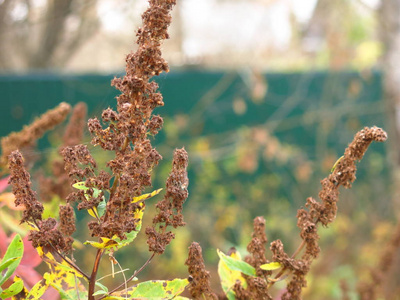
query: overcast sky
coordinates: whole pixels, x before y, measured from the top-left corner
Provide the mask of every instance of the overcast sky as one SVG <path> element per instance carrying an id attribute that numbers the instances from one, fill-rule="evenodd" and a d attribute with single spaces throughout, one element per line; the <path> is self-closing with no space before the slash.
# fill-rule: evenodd
<path id="1" fill-rule="evenodd" d="M 289 19 L 291 10 L 300 22 L 306 22 L 311 16 L 317 0 L 312 0 L 238 1 L 196 0 L 183 0 L 182 5 L 183 31 L 185 36 L 184 45 L 184 51 L 187 56 L 194 57 L 222 51 L 227 48 L 234 49 L 238 51 L 256 47 L 265 47 L 272 44 L 275 48 L 285 47 L 290 40 L 291 34 Z M 109 31 L 120 31 L 127 27 L 123 15 L 127 7 L 115 5 L 115 0 L 100 2 L 99 12 L 104 28 Z M 133 8 L 139 15 L 147 5 L 147 0 L 137 0 Z M 366 4 L 373 7 L 379 4 L 379 0 L 361 0 Z"/>

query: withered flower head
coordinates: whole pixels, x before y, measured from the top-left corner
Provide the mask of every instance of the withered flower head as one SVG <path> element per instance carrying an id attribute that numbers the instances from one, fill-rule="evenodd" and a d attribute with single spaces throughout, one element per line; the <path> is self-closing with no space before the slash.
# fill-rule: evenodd
<path id="1" fill-rule="evenodd" d="M 212 290 L 210 284 L 210 276 L 209 272 L 205 268 L 204 261 L 202 255 L 202 250 L 199 244 L 194 241 L 189 248 L 188 258 L 185 263 L 188 267 L 188 271 L 191 276 L 191 280 L 189 288 L 189 292 L 194 299 L 217 299 L 216 295 Z"/>
<path id="2" fill-rule="evenodd" d="M 282 263 L 286 270 L 290 270 L 292 274 L 291 279 L 287 286 L 287 290 L 281 299 L 300 299 L 302 288 L 306 286 L 306 281 L 305 277 L 309 270 L 312 262 L 318 256 L 320 249 L 318 245 L 319 237 L 317 231 L 317 227 L 320 222 L 324 227 L 335 220 L 337 212 L 337 203 L 339 199 L 339 186 L 350 188 L 352 183 L 356 178 L 356 162 L 362 159 L 368 147 L 373 141 L 382 142 L 387 139 L 387 134 L 381 129 L 377 127 L 370 128 L 366 127 L 357 133 L 352 141 L 330 175 L 321 181 L 322 189 L 319 194 L 320 202 L 312 198 L 308 198 L 305 206 L 308 209 L 299 209 L 297 215 L 298 220 L 297 225 L 300 229 L 300 235 L 303 241 L 296 253 L 297 255 L 305 246 L 305 250 L 300 260 L 290 257 L 283 249 L 283 245 L 281 241 L 277 240 L 271 243 L 271 250 L 273 254 L 273 260 Z"/>
<path id="3" fill-rule="evenodd" d="M 153 219 L 153 226 L 146 227 L 146 234 L 148 238 L 149 251 L 161 254 L 165 251 L 165 247 L 169 244 L 174 237 L 173 232 L 166 232 L 166 228 L 169 226 L 173 226 L 175 228 L 185 225 L 182 214 L 183 204 L 188 196 L 188 178 L 187 174 L 188 158 L 187 152 L 186 152 L 184 148 L 175 150 L 174 155 L 171 172 L 166 183 L 166 193 L 163 199 L 156 206 L 158 210 L 158 214 Z M 158 233 L 156 229 L 157 225 L 160 228 Z"/>
<path id="4" fill-rule="evenodd" d="M 29 222 L 34 223 L 37 221 L 42 219 L 42 214 L 44 209 L 42 204 L 37 200 L 37 195 L 31 188 L 30 174 L 26 170 L 24 166 L 24 161 L 21 154 L 18 150 L 13 152 L 8 156 L 9 164 L 10 175 L 9 183 L 12 187 L 12 191 L 15 196 L 15 205 L 20 207 L 20 205 L 24 206 L 23 216 L 20 223 Z"/>
<path id="5" fill-rule="evenodd" d="M 69 236 L 70 236 L 76 231 L 75 218 L 74 210 L 70 204 L 65 204 L 67 205 L 61 205 L 59 206 L 60 226 L 60 230 L 64 235 Z"/>
<path id="6" fill-rule="evenodd" d="M 7 159 L 8 155 L 10 155 L 12 151 L 18 150 L 22 151 L 24 149 L 34 146 L 37 140 L 47 131 L 53 128 L 57 125 L 63 122 L 67 116 L 71 108 L 69 104 L 62 102 L 55 108 L 46 112 L 38 118 L 31 124 L 29 126 L 25 126 L 20 132 L 14 132 L 7 136 L 2 138 L 0 142 L 1 144 L 2 154 L 0 160 L 0 164 L 4 166 L 7 164 Z"/>
<path id="7" fill-rule="evenodd" d="M 78 144 L 82 142 L 86 121 L 87 109 L 87 105 L 83 102 L 78 102 L 74 107 L 63 137 L 63 147 L 68 146 L 73 146 Z"/>
<path id="8" fill-rule="evenodd" d="M 75 145 L 77 146 L 66 147 L 61 151 L 62 157 L 63 155 L 65 165 L 65 169 L 70 177 L 74 179 L 74 182 L 82 181 L 86 177 L 94 176 L 97 165 L 86 145 Z M 87 166 L 83 169 L 79 166 L 83 165 L 82 166 L 86 165 Z"/>
<path id="9" fill-rule="evenodd" d="M 265 256 L 266 248 L 265 250 L 265 245 L 267 242 L 267 238 L 265 232 L 265 219 L 262 217 L 256 217 L 254 220 L 254 229 L 252 234 L 252 238 L 250 242 L 247 247 L 247 249 L 250 255 L 246 257 L 245 261 L 253 266 L 256 270 L 258 276 L 266 276 L 271 274 L 271 271 L 267 271 L 260 269 L 260 265 L 268 263 L 268 261 Z"/>
<path id="10" fill-rule="evenodd" d="M 115 152 L 115 157 L 107 163 L 112 173 L 107 181 L 114 177 L 105 214 L 99 220 L 91 222 L 89 226 L 93 236 L 104 237 L 111 237 L 115 235 L 124 238 L 125 234 L 135 229 L 137 220 L 133 218 L 134 213 L 138 208 L 138 204 L 132 203 L 131 199 L 143 193 L 146 187 L 151 186 L 151 172 L 162 157 L 152 146 L 148 135 L 154 135 L 161 129 L 163 122 L 161 117 L 152 115 L 154 109 L 164 104 L 156 82 L 149 80 L 155 75 L 168 70 L 167 62 L 161 57 L 161 40 L 168 38 L 167 29 L 171 21 L 170 13 L 175 1 L 149 0 L 150 6 L 143 15 L 143 27 L 137 33 L 138 50 L 126 56 L 126 75 L 121 78 L 113 78 L 112 85 L 122 92 L 117 98 L 117 111 L 110 108 L 103 111 L 102 118 L 103 125 L 97 118 L 89 119 L 88 128 L 92 135 L 92 145 L 101 147 L 106 150 Z M 86 179 L 86 186 L 99 189 L 106 189 L 105 185 L 92 180 L 95 176 L 90 167 L 83 170 L 78 167 L 77 163 L 84 164 L 81 158 L 87 156 L 79 154 L 85 149 L 66 148 L 63 153 L 67 171 L 73 177 L 80 181 Z M 175 191 L 170 192 L 169 197 L 175 196 L 171 209 L 176 212 L 172 218 L 167 217 L 169 224 L 164 225 L 182 226 L 183 220 L 181 214 L 183 199 L 187 187 L 181 187 L 179 194 Z M 98 199 L 85 200 L 81 192 L 73 192 L 68 197 L 68 201 L 76 200 L 80 201 L 78 208 L 89 208 L 98 204 Z M 173 238 L 173 233 L 165 233 L 165 229 L 156 234 L 149 229 L 148 234 L 157 243 L 165 245 Z M 153 247 L 158 254 L 163 251 L 158 247 Z"/>
<path id="11" fill-rule="evenodd" d="M 70 236 L 65 237 L 57 227 L 57 221 L 53 218 L 48 218 L 42 221 L 38 221 L 37 223 L 38 230 L 30 230 L 28 239 L 32 242 L 33 248 L 42 247 L 53 252 L 54 250 L 66 253 L 68 253 L 72 251 L 73 238 L 69 237 Z"/>
<path id="12" fill-rule="evenodd" d="M 18 151 L 13 151 L 9 157 L 9 166 L 11 175 L 9 181 L 16 199 L 15 202 L 16 206 L 23 205 L 25 209 L 20 223 L 27 222 L 37 229 L 31 230 L 29 234 L 29 239 L 34 247 L 50 247 L 51 249 L 68 253 L 72 250 L 72 244 L 73 240 L 70 236 L 75 230 L 73 214 L 73 209 L 69 205 L 60 208 L 61 230 L 57 229 L 57 223 L 55 219 L 51 218 L 42 221 L 43 205 L 37 200 L 36 193 L 31 189 L 30 174 L 24 169 L 22 154 Z"/>
<path id="13" fill-rule="evenodd" d="M 42 202 L 49 202 L 56 194 L 61 199 L 65 199 L 71 192 L 72 188 L 70 184 L 70 180 L 68 174 L 65 172 L 63 159 L 55 159 L 52 163 L 52 172 L 51 176 L 47 177 L 40 173 L 38 177 L 40 190 L 39 191 L 40 198 Z M 59 148 L 59 154 L 65 146 L 74 146 L 82 142 L 86 121 L 87 105 L 83 102 L 79 102 L 74 107 L 65 130 L 63 138 L 63 143 Z"/>

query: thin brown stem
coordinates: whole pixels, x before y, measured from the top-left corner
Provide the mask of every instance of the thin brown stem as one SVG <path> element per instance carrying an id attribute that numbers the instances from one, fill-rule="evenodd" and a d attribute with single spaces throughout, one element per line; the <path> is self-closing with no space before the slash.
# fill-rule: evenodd
<path id="1" fill-rule="evenodd" d="M 119 180 L 120 176 L 118 173 L 116 176 L 115 174 L 115 179 L 112 186 L 110 190 L 110 199 L 112 198 L 114 194 L 119 183 Z"/>
<path id="2" fill-rule="evenodd" d="M 132 276 L 126 280 L 127 281 L 123 283 L 118 286 L 109 292 L 108 294 L 101 297 L 97 300 L 100 300 L 110 295 L 114 292 L 115 292 L 121 288 L 125 286 L 125 284 L 131 281 L 147 266 L 151 261 L 154 257 L 155 255 L 154 251 L 152 254 L 146 262 L 142 265 L 140 269 L 136 270 Z"/>
<path id="3" fill-rule="evenodd" d="M 281 269 L 281 270 L 274 278 L 269 284 L 268 287 L 269 288 L 275 284 L 275 283 L 279 281 L 278 278 L 279 278 L 286 272 L 287 268 L 285 267 Z M 301 244 L 300 244 L 296 250 L 292 255 L 291 258 L 295 258 L 301 251 L 304 247 L 306 243 L 304 239 Z"/>
<path id="4" fill-rule="evenodd" d="M 279 281 L 278 278 L 279 278 L 286 272 L 287 268 L 285 267 L 281 269 L 281 270 L 268 285 L 268 288 L 272 287 L 275 283 Z M 292 255 L 291 258 L 294 259 L 302 250 L 306 244 L 306 241 L 304 240 L 303 239 L 301 243 Z M 320 220 L 318 219 L 313 223 L 317 226 Z"/>
<path id="5" fill-rule="evenodd" d="M 88 280 L 91 278 L 84 272 L 74 263 L 68 259 L 56 249 L 53 245 L 54 244 L 49 243 L 52 248 L 55 252 L 56 253 L 68 264 L 74 269 Z M 38 220 L 33 220 L 33 223 L 40 232 L 41 229 L 37 221 Z"/>
<path id="6" fill-rule="evenodd" d="M 95 260 L 94 265 L 91 276 L 90 275 L 88 294 L 88 300 L 95 300 L 95 297 L 93 296 L 95 289 L 96 278 L 100 261 L 103 253 L 103 251 L 102 249 L 98 249 Z"/>
<path id="7" fill-rule="evenodd" d="M 51 245 L 54 251 L 68 264 L 88 280 L 90 280 L 90 277 L 79 268 L 76 264 L 71 261 L 57 250 L 53 245 Z"/>

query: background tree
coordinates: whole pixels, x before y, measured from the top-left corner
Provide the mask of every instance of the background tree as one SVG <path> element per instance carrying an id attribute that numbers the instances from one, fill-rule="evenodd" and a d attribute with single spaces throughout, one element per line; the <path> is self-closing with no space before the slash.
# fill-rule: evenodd
<path id="1" fill-rule="evenodd" d="M 382 0 L 379 13 L 380 36 L 384 50 L 382 57 L 382 71 L 384 75 L 383 85 L 384 87 L 384 96 L 386 101 L 389 125 L 388 129 L 390 138 L 390 150 L 389 157 L 392 167 L 393 183 L 399 182 L 400 178 L 400 152 L 399 148 L 400 142 L 400 58 L 400 2 L 395 0 Z M 400 194 L 400 188 L 394 191 L 393 199 L 397 199 Z"/>
<path id="2" fill-rule="evenodd" d="M 59 68 L 63 67 L 84 42 L 86 42 L 97 29 L 99 24 L 96 11 L 97 0 L 84 1 L 72 0 L 49 0 L 41 4 L 31 0 L 5 0 L 0 3 L 0 70 L 42 69 Z"/>

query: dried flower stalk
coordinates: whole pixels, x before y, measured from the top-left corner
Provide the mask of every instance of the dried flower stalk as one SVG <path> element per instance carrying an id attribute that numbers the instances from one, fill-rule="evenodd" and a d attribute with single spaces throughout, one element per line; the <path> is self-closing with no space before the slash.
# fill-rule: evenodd
<path id="1" fill-rule="evenodd" d="M 356 162 L 361 160 L 372 141 L 381 142 L 387 140 L 387 134 L 381 129 L 377 127 L 370 128 L 366 127 L 357 133 L 333 171 L 329 176 L 321 181 L 322 189 L 319 194 L 320 202 L 312 198 L 308 198 L 306 204 L 306 209 L 299 209 L 297 215 L 298 221 L 297 226 L 301 229 L 300 236 L 303 240 L 297 251 L 291 257 L 284 251 L 282 242 L 279 239 L 271 243 L 271 250 L 273 254 L 273 261 L 279 262 L 284 265 L 284 270 L 277 277 L 281 276 L 284 271 L 290 271 L 293 276 L 287 286 L 287 290 L 282 297 L 282 299 L 301 299 L 301 294 L 302 288 L 306 286 L 306 281 L 305 277 L 309 270 L 313 261 L 318 255 L 320 251 L 318 244 L 319 236 L 317 232 L 318 222 L 325 226 L 334 221 L 337 211 L 337 203 L 339 199 L 339 186 L 350 188 L 352 183 L 356 178 Z M 294 258 L 302 251 L 305 246 L 305 250 L 300 260 Z"/>
<path id="2" fill-rule="evenodd" d="M 199 244 L 194 241 L 189 248 L 188 258 L 184 264 L 187 265 L 191 280 L 189 288 L 189 292 L 194 299 L 217 299 L 216 294 L 212 292 L 210 285 L 210 276 L 209 272 L 205 268 L 204 261 L 202 256 L 202 252 L 201 248 Z"/>
<path id="3" fill-rule="evenodd" d="M 65 168 L 63 159 L 61 158 L 57 160 L 52 161 L 52 177 L 46 177 L 42 174 L 38 175 L 39 186 L 40 188 L 39 192 L 41 200 L 45 202 L 50 201 L 56 194 L 60 199 L 64 199 L 72 192 L 72 188 L 70 185 L 70 180 L 68 174 L 65 173 Z M 82 142 L 86 122 L 87 106 L 84 102 L 79 102 L 74 107 L 70 118 L 65 130 L 63 137 L 63 143 L 59 148 L 59 154 L 65 147 L 77 145 Z"/>
<path id="4" fill-rule="evenodd" d="M 12 187 L 12 190 L 15 196 L 15 205 L 24 207 L 21 223 L 25 222 L 29 224 L 37 230 L 31 230 L 29 234 L 29 239 L 34 247 L 39 247 L 47 248 L 58 253 L 70 253 L 72 250 L 72 245 L 73 239 L 70 238 L 70 234 L 76 229 L 74 224 L 72 228 L 71 222 L 74 223 L 74 219 L 65 221 L 65 216 L 72 217 L 74 212 L 64 213 L 64 218 L 62 229 L 68 236 L 64 236 L 58 228 L 57 221 L 53 218 L 48 218 L 42 221 L 42 216 L 44 208 L 42 204 L 38 200 L 35 192 L 31 188 L 30 174 L 25 169 L 22 155 L 18 150 L 12 152 L 9 157 L 9 166 L 11 175 L 9 181 Z"/>
<path id="5" fill-rule="evenodd" d="M 20 132 L 14 132 L 9 135 L 5 137 L 1 138 L 0 142 L 2 151 L 2 154 L 0 158 L 0 166 L 7 167 L 7 157 L 15 150 L 21 150 L 34 146 L 36 142 L 46 131 L 50 130 L 65 120 L 71 108 L 69 104 L 62 102 L 57 107 L 53 109 L 48 111 L 42 115 L 31 124 L 29 126 L 25 126 Z"/>
<path id="6" fill-rule="evenodd" d="M 337 212 L 337 203 L 339 199 L 339 186 L 350 188 L 352 183 L 356 178 L 356 162 L 361 160 L 371 142 L 384 142 L 387 138 L 387 133 L 378 127 L 366 128 L 357 133 L 330 175 L 321 181 L 322 189 L 319 194 L 320 202 L 310 197 L 306 202 L 305 208 L 299 209 L 297 215 L 297 225 L 300 229 L 300 236 L 303 241 L 294 254 L 290 256 L 285 252 L 283 243 L 279 240 L 273 241 L 270 245 L 273 262 L 279 262 L 283 267 L 279 273 L 273 278 L 269 278 L 271 272 L 260 269 L 261 265 L 269 262 L 264 256 L 267 239 L 265 235 L 265 220 L 259 217 L 254 220 L 254 230 L 248 248 L 250 255 L 245 260 L 256 269 L 257 277 L 245 276 L 248 286 L 245 290 L 238 281 L 233 287 L 237 299 L 272 299 L 268 292 L 269 288 L 277 281 L 291 275 L 285 291 L 281 299 L 301 299 L 302 290 L 307 284 L 305 277 L 309 271 L 313 261 L 318 255 L 320 251 L 318 242 L 319 236 L 317 232 L 318 224 L 326 226 L 335 220 Z M 392 256 L 393 250 L 400 245 L 398 237 L 394 237 L 393 241 L 384 257 L 382 265 L 387 266 Z M 295 257 L 302 253 L 300 260 Z"/>
<path id="7" fill-rule="evenodd" d="M 92 136 L 92 144 L 105 150 L 115 152 L 115 157 L 106 164 L 110 172 L 99 170 L 97 164 L 86 145 L 75 145 L 81 138 L 81 127 L 69 126 L 64 137 L 64 148 L 60 151 L 63 157 L 65 170 L 73 183 L 84 184 L 84 188 L 69 193 L 66 197 L 67 204 L 60 206 L 60 220 L 59 225 L 52 217 L 42 221 L 43 206 L 36 200 L 36 195 L 30 188 L 29 176 L 23 168 L 21 153 L 12 152 L 10 166 L 12 177 L 10 181 L 17 196 L 17 202 L 25 205 L 24 217 L 23 221 L 33 224 L 37 230 L 31 231 L 30 237 L 35 247 L 49 247 L 67 261 L 63 254 L 71 251 L 72 239 L 71 235 L 75 230 L 74 214 L 72 206 L 77 202 L 77 208 L 90 210 L 95 216 L 95 220 L 88 223 L 91 235 L 101 240 L 107 238 L 125 240 L 128 234 L 135 230 L 140 219 L 135 217 L 137 212 L 144 210 L 144 201 L 133 201 L 134 197 L 141 195 L 147 187 L 151 186 L 151 172 L 162 157 L 151 144 L 150 137 L 156 135 L 163 125 L 163 119 L 157 115 L 153 115 L 153 110 L 157 107 L 164 105 L 162 96 L 158 91 L 157 82 L 150 81 L 152 77 L 169 71 L 167 62 L 161 57 L 161 42 L 169 37 L 167 30 L 171 20 L 171 12 L 176 0 L 149 0 L 149 7 L 142 16 L 143 26 L 137 33 L 138 50 L 126 56 L 126 75 L 122 78 L 114 78 L 112 83 L 121 93 L 117 98 L 117 110 L 105 109 L 102 114 L 102 122 L 96 118 L 88 120 L 88 128 Z M 167 182 L 166 193 L 163 200 L 157 204 L 158 212 L 153 221 L 153 226 L 147 228 L 149 250 L 153 253 L 149 260 L 134 273 L 135 277 L 151 260 L 157 254 L 161 254 L 174 236 L 172 232 L 167 232 L 168 225 L 175 228 L 185 225 L 182 214 L 183 204 L 188 195 L 188 183 L 187 172 L 188 156 L 184 149 L 175 150 L 172 170 Z M 100 261 L 105 250 L 99 247 L 95 259 L 90 277 L 82 273 L 89 281 L 88 296 L 92 300 Z M 103 214 L 94 213 L 100 202 L 104 201 L 107 193 L 107 203 Z M 82 114 L 75 113 L 73 118 L 75 123 L 82 123 Z M 23 197 L 27 193 L 29 198 Z M 70 265 L 79 271 L 76 266 Z M 82 107 L 78 110 L 84 111 Z"/>
<path id="8" fill-rule="evenodd" d="M 149 251 L 161 254 L 165 251 L 165 247 L 169 244 L 174 237 L 174 234 L 170 231 L 166 232 L 166 228 L 169 226 L 176 228 L 185 225 L 182 214 L 183 204 L 188 196 L 188 192 L 187 188 L 189 183 L 187 174 L 188 158 L 187 152 L 183 148 L 175 150 L 173 160 L 173 166 L 170 174 L 167 180 L 166 185 L 167 190 L 163 200 L 159 202 L 156 206 L 159 212 L 153 219 L 153 226 L 148 226 L 146 229 L 146 234 L 148 238 L 147 242 L 149 246 Z M 156 228 L 158 225 L 158 232 Z"/>

